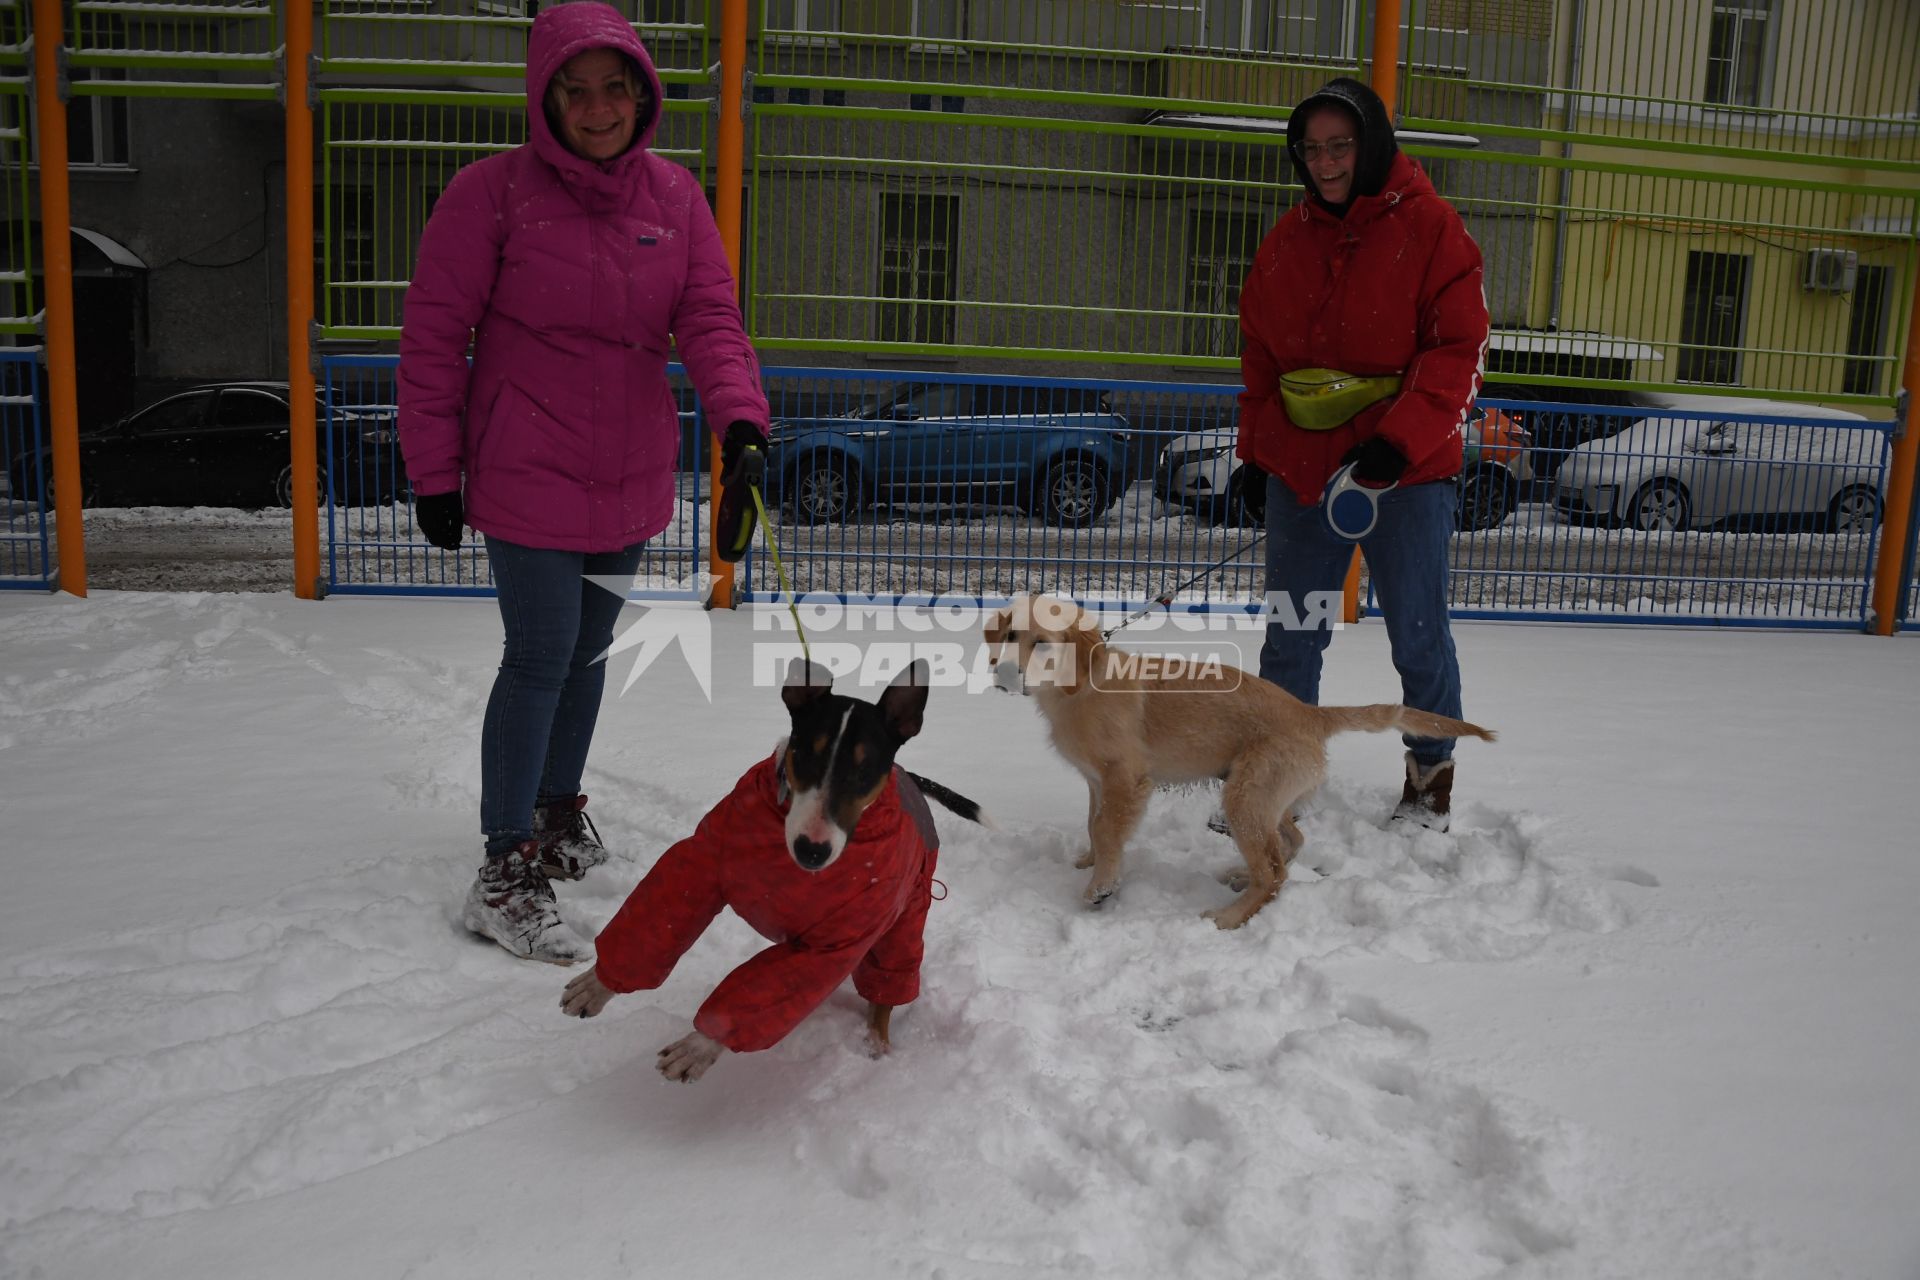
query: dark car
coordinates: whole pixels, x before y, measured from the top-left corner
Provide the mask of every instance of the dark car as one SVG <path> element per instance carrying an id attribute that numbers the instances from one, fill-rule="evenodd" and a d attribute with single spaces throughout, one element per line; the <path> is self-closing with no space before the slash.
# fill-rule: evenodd
<path id="1" fill-rule="evenodd" d="M 81 433 L 80 445 L 83 506 L 291 506 L 290 403 L 287 383 L 234 382 L 205 385 L 166 397 L 104 427 Z M 330 418 L 323 401 L 318 406 L 318 488 L 323 504 L 360 505 L 388 503 L 405 493 L 406 486 L 390 407 L 337 405 Z M 53 477 L 49 448 L 15 458 L 8 477 L 15 497 L 51 496 Z M 331 459 L 333 482 L 329 496 L 328 467 Z"/>
<path id="2" fill-rule="evenodd" d="M 1094 524 L 1116 503 L 1131 478 L 1132 432 L 1101 391 L 1077 387 L 910 381 L 890 386 L 852 405 L 817 403 L 810 414 L 777 418 L 770 434 L 769 487 L 775 500 L 801 525 L 844 520 L 870 506 L 896 504 L 961 506 L 1010 504 L 1057 527 L 1084 527 Z"/>

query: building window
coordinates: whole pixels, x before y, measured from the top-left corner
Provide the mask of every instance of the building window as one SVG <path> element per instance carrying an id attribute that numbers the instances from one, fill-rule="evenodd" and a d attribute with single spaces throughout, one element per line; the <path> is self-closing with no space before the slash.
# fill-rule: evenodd
<path id="1" fill-rule="evenodd" d="M 823 32 L 840 30 L 840 0 L 766 0 L 763 21 L 763 29 L 770 32 Z"/>
<path id="2" fill-rule="evenodd" d="M 1198 210 L 1191 215 L 1185 308 L 1192 318 L 1186 324 L 1186 353 L 1198 356 L 1237 356 L 1241 350 L 1238 314 L 1241 291 L 1266 228 L 1266 219 L 1260 214 Z"/>
<path id="3" fill-rule="evenodd" d="M 74 94 L 67 103 L 69 163 L 76 166 L 125 167 L 130 164 L 128 99 L 119 96 L 107 97 Z M 70 75 L 74 81 L 125 79 L 125 71 L 105 68 L 74 68 Z"/>
<path id="4" fill-rule="evenodd" d="M 912 0 L 912 36 L 921 41 L 960 40 L 966 37 L 966 0 Z"/>
<path id="5" fill-rule="evenodd" d="M 1694 251 L 1689 253 L 1682 319 L 1682 342 L 1677 373 L 1679 381 L 1732 385 L 1740 383 L 1740 350 L 1744 337 L 1745 314 L 1752 261 L 1751 256 Z"/>
<path id="6" fill-rule="evenodd" d="M 884 194 L 881 198 L 877 293 L 883 298 L 903 300 L 884 302 L 877 306 L 877 337 L 878 341 L 950 345 L 954 340 L 959 197 L 940 194 Z"/>
<path id="7" fill-rule="evenodd" d="M 1847 353 L 1855 357 L 1877 357 L 1885 354 L 1888 325 L 1888 301 L 1892 269 L 1884 266 L 1860 266 L 1857 273 L 1849 323 Z M 1872 395 L 1881 394 L 1886 364 L 1875 359 L 1849 359 L 1843 368 L 1842 393 Z"/>
<path id="8" fill-rule="evenodd" d="M 1348 7 L 1343 0 L 1311 0 L 1282 3 L 1278 0 L 1187 0 L 1162 6 L 1171 16 L 1200 10 L 1204 23 L 1204 43 L 1212 48 L 1252 52 L 1327 56 L 1345 53 L 1344 36 Z"/>
<path id="9" fill-rule="evenodd" d="M 1712 13 L 1707 66 L 1706 102 L 1738 106 L 1762 105 L 1768 59 L 1771 4 L 1768 0 L 1745 0 L 1733 3 L 1715 3 Z"/>

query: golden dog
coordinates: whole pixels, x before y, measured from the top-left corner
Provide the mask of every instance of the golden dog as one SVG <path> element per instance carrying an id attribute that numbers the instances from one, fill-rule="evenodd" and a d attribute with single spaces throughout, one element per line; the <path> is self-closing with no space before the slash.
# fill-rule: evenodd
<path id="1" fill-rule="evenodd" d="M 1233 838 L 1246 864 L 1246 886 L 1235 902 L 1204 914 L 1223 929 L 1238 928 L 1275 896 L 1304 840 L 1292 814 L 1293 805 L 1324 781 L 1327 738 L 1344 731 L 1399 732 L 1434 738 L 1475 737 L 1492 742 L 1496 734 L 1479 726 L 1395 704 L 1345 707 L 1310 707 L 1280 688 L 1232 666 L 1165 675 L 1146 669 L 1140 653 L 1114 649 L 1105 643 L 1094 620 L 1076 606 L 1044 596 L 1022 597 L 988 619 L 984 634 L 1001 688 L 1017 675 L 1021 692 L 1034 696 L 1055 747 L 1088 780 L 1090 848 L 1074 865 L 1094 871 L 1083 895 L 1090 904 L 1100 904 L 1118 888 L 1124 847 L 1156 786 L 1221 779 L 1223 806 Z"/>

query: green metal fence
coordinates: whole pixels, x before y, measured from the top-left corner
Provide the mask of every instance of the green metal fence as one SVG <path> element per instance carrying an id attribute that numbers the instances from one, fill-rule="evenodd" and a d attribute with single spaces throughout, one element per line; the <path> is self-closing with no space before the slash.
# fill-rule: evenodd
<path id="1" fill-rule="evenodd" d="M 325 0 L 318 38 L 321 201 L 317 221 L 322 257 L 318 317 L 321 339 L 392 340 L 399 334 L 400 306 L 421 232 L 436 196 L 462 166 L 525 141 L 524 61 L 529 8 L 515 0 L 463 0 L 429 6 L 400 0 Z M 709 67 L 717 55 L 705 0 L 624 0 L 615 5 L 636 25 L 658 68 L 668 96 L 653 150 L 706 176 L 711 138 Z"/>
<path id="2" fill-rule="evenodd" d="M 1260 237 L 1298 193 L 1279 138 L 1290 104 L 1335 74 L 1364 74 L 1371 7 L 1313 0 L 1169 3 L 862 3 L 857 0 L 767 0 L 756 35 L 748 280 L 750 327 L 766 349 L 964 358 L 1017 368 L 1052 360 L 1233 371 L 1238 286 Z M 1488 294 L 1498 328 L 1489 373 L 1513 383 L 1611 389 L 1698 389 L 1883 406 L 1892 403 L 1914 283 L 1920 161 L 1920 10 L 1902 2 L 1783 8 L 1763 0 L 1654 4 L 1623 0 L 1414 0 L 1405 18 L 1400 106 L 1404 142 L 1461 209 L 1488 258 Z M 1753 47 L 1775 68 L 1756 79 Z"/>

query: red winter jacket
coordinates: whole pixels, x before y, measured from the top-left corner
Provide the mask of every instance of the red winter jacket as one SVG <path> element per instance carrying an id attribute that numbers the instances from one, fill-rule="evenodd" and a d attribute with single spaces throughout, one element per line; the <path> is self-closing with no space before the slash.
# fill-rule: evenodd
<path id="1" fill-rule="evenodd" d="M 663 86 L 644 47 L 619 12 L 602 3 L 544 6 L 529 34 L 525 78 L 529 142 L 461 169 L 433 206 L 405 301 L 398 377 L 400 442 L 416 493 L 464 492 L 467 521 L 474 529 L 529 547 L 591 552 L 624 548 L 661 532 L 673 515 L 680 425 L 665 366 L 676 346 L 717 434 L 737 419 L 765 427 L 769 417 L 757 357 L 745 334 L 728 259 L 700 184 L 688 170 L 648 150 L 663 107 Z M 542 104 L 553 75 L 573 55 L 605 46 L 636 64 L 654 105 L 627 152 L 602 164 L 579 157 L 552 134 Z"/>
<path id="2" fill-rule="evenodd" d="M 1318 503 L 1328 479 L 1355 444 L 1378 435 L 1392 442 L 1409 461 L 1401 485 L 1451 478 L 1463 465 L 1464 421 L 1478 389 L 1489 328 L 1480 252 L 1453 207 L 1439 197 L 1416 161 L 1398 153 L 1381 194 L 1354 198 L 1343 220 L 1309 197 L 1283 217 L 1259 248 L 1240 299 L 1243 382 L 1237 455 L 1282 478 L 1301 503 Z M 1278 391 L 1279 374 L 1305 368 L 1327 368 L 1360 375 L 1402 374 L 1402 391 L 1333 430 L 1314 432 L 1296 427 L 1287 416 Z"/>
<path id="3" fill-rule="evenodd" d="M 786 849 L 778 752 L 743 775 L 733 791 L 704 817 L 693 834 L 667 850 L 596 939 L 598 980 L 615 993 L 657 988 L 722 907 L 729 907 L 772 944 L 730 973 L 699 1008 L 695 1028 L 737 1053 L 765 1049 L 777 1043 L 851 974 L 858 994 L 881 1005 L 903 1005 L 916 998 L 938 841 L 923 797 L 898 769 L 862 816 L 841 856 L 818 873 L 802 869 Z"/>

